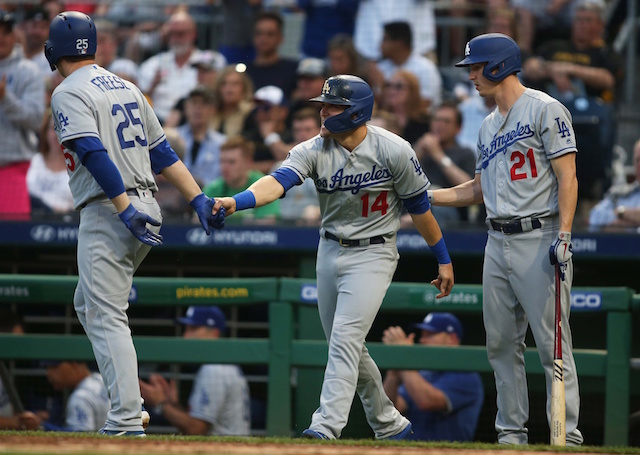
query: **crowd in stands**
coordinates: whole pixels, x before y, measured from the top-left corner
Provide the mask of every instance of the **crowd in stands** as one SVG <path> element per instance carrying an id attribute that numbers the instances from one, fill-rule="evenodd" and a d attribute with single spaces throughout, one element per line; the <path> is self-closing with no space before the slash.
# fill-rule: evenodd
<path id="1" fill-rule="evenodd" d="M 615 139 L 615 115 L 625 77 L 624 61 L 611 46 L 618 24 L 607 0 L 496 0 L 452 1 L 449 9 L 436 9 L 433 2 L 414 0 L 349 0 L 319 1 L 221 0 L 197 6 L 166 3 L 140 6 L 124 2 L 71 2 L 43 0 L 39 3 L 0 2 L 0 133 L 3 137 L 0 165 L 0 216 L 24 220 L 39 214 L 74 212 L 66 181 L 64 156 L 56 142 L 48 99 L 62 77 L 51 71 L 42 50 L 51 17 L 64 10 L 77 9 L 93 16 L 98 33 L 97 63 L 120 77 L 135 82 L 143 90 L 188 169 L 210 196 L 225 196 L 214 191 L 242 189 L 284 159 L 292 146 L 309 138 L 294 131 L 305 121 L 312 127 L 318 108 L 306 100 L 319 94 L 326 78 L 336 74 L 356 74 L 369 82 L 376 96 L 374 119 L 410 142 L 434 186 L 451 186 L 473 175 L 478 130 L 485 116 L 495 107 L 491 99 L 480 97 L 465 76 L 450 64 L 464 53 L 464 42 L 476 32 L 497 32 L 511 35 L 521 46 L 523 71 L 519 74 L 526 86 L 544 90 L 565 103 L 574 117 L 578 146 L 579 207 L 576 229 L 587 229 L 590 209 L 603 199 L 612 183 L 628 176 L 613 176 L 612 151 Z M 313 224 L 319 222 L 318 206 L 311 183 L 274 206 L 268 218 L 274 223 Z M 176 199 L 158 175 L 159 200 L 168 220 L 192 221 L 190 209 Z M 467 222 L 484 223 L 482 206 L 468 212 L 436 214 L 445 227 Z M 450 19 L 481 18 L 482 30 L 465 25 L 437 28 L 438 17 L 449 15 Z M 303 19 L 300 37 L 287 37 L 286 16 L 301 12 Z M 581 113 L 585 109 L 596 109 L 604 124 L 581 128 Z M 286 41 L 301 38 L 296 58 L 281 53 Z M 449 61 L 442 60 L 438 42 L 445 39 L 450 45 Z M 216 27 L 217 47 L 202 45 Z M 257 215 L 237 222 L 260 223 Z M 217 15 L 218 20 L 206 24 L 203 19 Z M 243 150 L 231 160 L 232 150 Z M 231 181 L 231 173 L 243 174 Z"/>

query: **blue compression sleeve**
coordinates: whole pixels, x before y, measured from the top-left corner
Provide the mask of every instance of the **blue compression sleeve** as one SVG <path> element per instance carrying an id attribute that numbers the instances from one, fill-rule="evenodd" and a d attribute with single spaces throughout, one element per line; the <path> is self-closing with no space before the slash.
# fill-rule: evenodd
<path id="1" fill-rule="evenodd" d="M 436 257 L 439 264 L 447 264 L 452 263 L 443 237 L 435 244 L 430 246 L 431 251 L 433 252 Z"/>
<path id="2" fill-rule="evenodd" d="M 166 139 L 149 151 L 152 170 L 157 174 L 161 173 L 163 169 L 170 166 L 179 160 L 179 158 Z"/>
<path id="3" fill-rule="evenodd" d="M 236 211 L 244 210 L 255 207 L 256 202 L 254 194 L 250 190 L 245 190 L 233 196 L 236 201 Z"/>
<path id="4" fill-rule="evenodd" d="M 292 170 L 288 168 L 280 168 L 271 174 L 283 187 L 286 193 L 289 189 L 296 185 L 299 185 L 303 183 L 299 176 Z"/>
<path id="5" fill-rule="evenodd" d="M 83 164 L 89 171 L 103 190 L 110 200 L 126 191 L 125 189 L 121 175 L 119 171 L 109 156 L 101 141 L 97 138 L 91 137 L 84 137 L 65 142 L 65 147 L 69 148 L 77 154 Z"/>
<path id="6" fill-rule="evenodd" d="M 409 213 L 414 214 L 422 214 L 427 212 L 430 208 L 430 203 L 427 196 L 427 192 L 426 191 L 416 196 L 406 199 L 402 200 L 403 204 Z"/>

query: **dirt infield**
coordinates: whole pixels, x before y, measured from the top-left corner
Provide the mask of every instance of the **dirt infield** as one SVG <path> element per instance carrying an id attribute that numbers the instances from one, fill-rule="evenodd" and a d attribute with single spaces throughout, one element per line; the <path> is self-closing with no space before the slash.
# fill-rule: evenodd
<path id="1" fill-rule="evenodd" d="M 378 445 L 354 445 L 334 444 L 330 442 L 310 441 L 292 439 L 290 444 L 265 442 L 261 443 L 259 437 L 249 442 L 201 441 L 192 441 L 181 439 L 165 439 L 149 438 L 145 439 L 65 436 L 58 435 L 55 437 L 41 436 L 4 435 L 0 439 L 0 454 L 70 454 L 74 455 L 85 454 L 133 454 L 137 455 L 188 454 L 241 455 L 391 455 L 399 454 L 408 455 L 452 455 L 462 453 L 470 455 L 516 455 L 536 453 L 557 453 L 550 450 L 546 452 L 537 447 L 536 452 L 527 451 L 492 449 L 484 450 L 474 449 L 398 446 L 382 443 Z M 581 454 L 572 450 L 571 454 Z"/>

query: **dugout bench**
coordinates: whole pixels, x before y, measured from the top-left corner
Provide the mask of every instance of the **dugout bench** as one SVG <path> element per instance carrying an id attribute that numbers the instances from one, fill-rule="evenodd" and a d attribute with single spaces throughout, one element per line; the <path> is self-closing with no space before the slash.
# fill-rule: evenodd
<path id="1" fill-rule="evenodd" d="M 267 338 L 243 339 L 226 338 L 214 341 L 194 340 L 163 336 L 134 336 L 139 362 L 188 363 L 235 363 L 243 365 L 268 365 L 266 428 L 268 435 L 290 436 L 294 426 L 296 431 L 307 427 L 310 416 L 308 408 L 316 409 L 317 401 L 318 372 L 326 365 L 327 349 L 319 323 L 315 301 L 315 281 L 307 279 L 277 278 L 230 279 L 170 278 L 142 278 L 135 278 L 130 300 L 132 306 L 245 305 L 264 303 L 268 305 L 269 334 Z M 640 299 L 628 287 L 611 288 L 574 288 L 575 293 L 585 296 L 599 296 L 600 305 L 581 309 L 606 313 L 606 349 L 573 349 L 579 376 L 605 379 L 604 445 L 627 445 L 630 390 L 631 323 L 632 308 L 640 309 Z M 366 343 L 379 368 L 432 369 L 491 372 L 484 346 L 463 346 L 455 348 L 414 346 L 387 346 L 377 342 Z M 481 312 L 482 298 L 481 285 L 456 285 L 451 296 L 435 301 L 436 290 L 429 285 L 393 282 L 384 300 L 381 312 L 410 313 L 422 316 L 430 311 L 449 311 L 460 314 Z M 0 360 L 41 360 L 48 359 L 93 360 L 93 353 L 85 335 L 27 335 L 19 336 L 0 334 Z M 69 304 L 77 281 L 76 276 L 0 274 L 0 303 Z M 525 355 L 528 373 L 542 374 L 542 369 L 535 349 L 528 349 Z M 294 410 L 291 376 L 293 368 L 297 373 Z"/>

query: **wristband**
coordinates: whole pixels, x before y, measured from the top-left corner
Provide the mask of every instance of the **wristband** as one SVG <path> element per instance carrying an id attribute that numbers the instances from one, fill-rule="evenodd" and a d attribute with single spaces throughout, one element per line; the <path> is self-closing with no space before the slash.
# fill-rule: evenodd
<path id="1" fill-rule="evenodd" d="M 435 244 L 430 246 L 431 251 L 433 252 L 436 257 L 439 264 L 450 264 L 451 260 L 443 237 Z"/>
<path id="2" fill-rule="evenodd" d="M 446 156 L 444 156 L 440 161 L 440 165 L 443 167 L 448 167 L 452 165 L 453 163 L 453 162 L 450 157 Z"/>
<path id="3" fill-rule="evenodd" d="M 256 204 L 255 196 L 250 190 L 245 190 L 233 196 L 233 198 L 236 202 L 236 211 L 244 210 L 247 209 L 254 208 Z"/>
<path id="4" fill-rule="evenodd" d="M 430 204 L 433 204 L 433 191 L 431 190 L 427 190 L 427 197 Z"/>
<path id="5" fill-rule="evenodd" d="M 274 144 L 281 141 L 281 138 L 279 134 L 275 132 L 272 132 L 265 137 L 263 142 L 267 147 L 271 147 Z"/>

